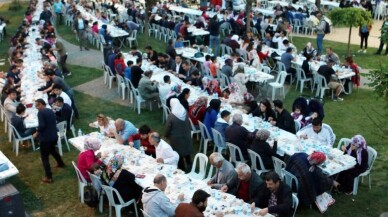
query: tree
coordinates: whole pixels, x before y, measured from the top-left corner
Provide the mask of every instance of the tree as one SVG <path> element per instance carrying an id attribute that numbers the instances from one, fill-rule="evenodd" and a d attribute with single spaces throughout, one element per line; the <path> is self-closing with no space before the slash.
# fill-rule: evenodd
<path id="1" fill-rule="evenodd" d="M 245 15 L 246 13 L 246 32 L 249 32 L 250 31 L 251 17 L 250 18 L 252 8 L 253 0 L 246 0 Z"/>
<path id="2" fill-rule="evenodd" d="M 145 28 L 144 35 L 146 40 L 146 44 L 148 44 L 149 27 L 149 13 L 152 9 L 152 7 L 159 1 L 157 0 L 145 0 L 145 23 L 144 21 Z"/>
<path id="3" fill-rule="evenodd" d="M 370 24 L 372 23 L 371 13 L 364 10 L 360 8 L 335 8 L 329 12 L 328 17 L 331 19 L 333 26 L 345 26 L 349 27 L 348 43 L 347 48 L 347 54 L 349 57 L 350 53 L 350 43 L 352 28 Z"/>
<path id="4" fill-rule="evenodd" d="M 384 100 L 386 103 L 387 108 L 388 106 L 388 64 L 384 64 L 380 63 L 380 65 L 379 69 L 373 70 L 372 70 L 368 73 L 363 73 L 363 76 L 367 77 L 370 82 L 367 85 L 372 88 L 379 98 Z"/>

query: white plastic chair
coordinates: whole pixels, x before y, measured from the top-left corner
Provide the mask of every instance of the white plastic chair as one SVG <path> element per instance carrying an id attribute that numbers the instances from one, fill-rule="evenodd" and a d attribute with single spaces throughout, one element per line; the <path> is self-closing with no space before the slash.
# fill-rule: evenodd
<path id="1" fill-rule="evenodd" d="M 67 122 L 65 121 L 61 121 L 63 122 L 57 123 L 56 127 L 57 125 L 58 132 L 58 136 L 60 139 L 60 140 L 64 139 L 66 143 L 68 151 L 70 151 L 70 147 L 67 139 Z"/>
<path id="2" fill-rule="evenodd" d="M 222 153 L 223 150 L 227 148 L 227 147 L 225 143 L 224 139 L 219 131 L 213 128 L 210 130 L 212 130 L 214 146 L 214 150 L 212 151 L 216 151 L 217 148 L 217 152 Z"/>
<path id="3" fill-rule="evenodd" d="M 128 96 L 130 100 L 131 105 L 133 102 L 134 97 L 132 96 L 134 95 L 132 91 L 134 88 L 132 83 L 130 79 L 126 78 L 124 78 L 124 80 L 126 83 L 127 90 L 128 92 Z"/>
<path id="4" fill-rule="evenodd" d="M 298 87 L 298 83 L 300 83 L 300 93 L 302 93 L 304 88 L 304 83 L 306 82 L 310 82 L 310 86 L 312 86 L 312 79 L 310 78 L 306 78 L 306 76 L 304 70 L 298 65 L 297 64 L 296 71 L 296 78 L 297 76 L 296 82 L 296 86 L 295 91 Z"/>
<path id="5" fill-rule="evenodd" d="M 116 217 L 121 217 L 121 209 L 124 207 L 126 207 L 132 204 L 134 205 L 134 209 L 135 211 L 136 217 L 138 217 L 138 215 L 136 201 L 135 199 L 132 199 L 126 202 L 124 202 L 121 196 L 118 191 L 114 188 L 109 186 L 103 185 L 102 186 L 103 190 L 104 190 L 106 195 L 107 195 L 109 202 L 109 217 L 113 216 L 112 215 L 112 206 L 114 206 L 115 207 Z M 116 203 L 114 199 L 114 194 L 115 194 L 119 201 L 119 203 Z"/>
<path id="6" fill-rule="evenodd" d="M 271 73 L 271 68 L 267 66 L 262 66 L 262 69 L 264 73 L 269 74 Z"/>
<path id="7" fill-rule="evenodd" d="M 76 136 L 76 132 L 75 127 L 73 122 L 74 118 L 74 111 L 72 110 L 70 121 L 70 129 L 72 133 L 74 139 Z"/>
<path id="8" fill-rule="evenodd" d="M 207 146 L 210 141 L 213 141 L 207 128 L 201 121 L 198 121 L 199 129 L 200 127 L 201 138 L 199 150 L 198 152 L 201 153 L 204 153 L 206 155 L 207 150 Z M 202 146 L 204 151 L 202 152 L 201 151 Z"/>
<path id="9" fill-rule="evenodd" d="M 193 138 L 193 135 L 196 134 L 197 134 L 197 138 L 198 140 L 199 136 L 201 133 L 200 129 L 197 129 L 190 118 L 189 119 L 189 120 L 191 128 L 191 138 Z"/>
<path id="10" fill-rule="evenodd" d="M 73 160 L 72 162 L 73 166 L 76 172 L 77 177 L 78 181 L 78 192 L 81 199 L 81 203 L 84 203 L 84 187 L 87 186 L 88 183 L 87 182 L 79 170 L 75 162 Z"/>
<path id="11" fill-rule="evenodd" d="M 250 149 L 248 149 L 248 154 L 249 152 L 251 162 L 251 166 L 252 170 L 256 171 L 257 174 L 260 175 L 263 173 L 269 172 L 271 170 L 266 169 L 259 154 Z M 260 168 L 257 168 L 257 159 L 260 166 Z"/>
<path id="12" fill-rule="evenodd" d="M 297 196 L 298 195 L 292 194 L 293 201 L 293 205 L 292 208 L 294 209 L 293 213 L 293 217 L 295 217 L 295 214 L 297 210 L 299 202 L 299 200 Z"/>
<path id="13" fill-rule="evenodd" d="M 283 93 L 283 98 L 285 97 L 284 88 L 284 84 L 287 74 L 285 71 L 280 71 L 282 72 L 279 72 L 278 76 L 275 82 L 270 82 L 269 84 L 272 88 L 272 100 L 276 99 L 275 98 L 275 93 L 276 89 L 282 89 Z"/>
<path id="14" fill-rule="evenodd" d="M 119 96 L 121 95 L 122 96 L 122 100 L 125 100 L 125 96 L 126 94 L 125 95 L 126 90 L 125 92 L 126 87 L 127 87 L 123 77 L 121 75 L 117 74 L 116 73 L 117 81 L 117 85 Z"/>
<path id="15" fill-rule="evenodd" d="M 228 77 L 223 73 L 220 73 L 220 78 L 219 76 L 220 83 L 220 87 L 223 89 L 228 87 L 230 83 L 230 81 Z"/>
<path id="16" fill-rule="evenodd" d="M 33 151 L 35 151 L 35 147 L 34 140 L 32 135 L 25 137 L 21 137 L 19 133 L 14 127 L 11 123 L 8 123 L 11 129 L 13 137 L 13 149 L 16 153 L 16 156 L 18 156 L 19 148 L 19 143 L 26 140 L 30 140 L 33 148 Z M 5 121 L 7 121 L 6 119 Z"/>
<path id="17" fill-rule="evenodd" d="M 290 186 L 291 190 L 293 187 L 293 183 L 295 184 L 296 188 L 294 194 L 297 195 L 299 187 L 298 179 L 291 173 L 284 169 L 282 169 L 283 177 L 283 181 L 289 186 Z"/>
<path id="18" fill-rule="evenodd" d="M 132 43 L 133 41 L 136 45 L 138 44 L 137 39 L 137 30 L 132 30 L 131 34 L 130 35 L 127 39 L 128 43 L 129 46 L 132 47 Z"/>
<path id="19" fill-rule="evenodd" d="M 228 146 L 230 154 L 230 158 L 229 160 L 230 162 L 235 164 L 236 167 L 239 163 L 245 163 L 247 162 L 244 158 L 242 154 L 241 149 L 237 146 L 231 143 L 227 142 L 226 143 L 227 147 Z M 236 154 L 238 154 L 240 158 L 240 161 L 237 160 Z"/>
<path id="20" fill-rule="evenodd" d="M 96 175 L 92 174 L 88 171 L 87 172 L 91 180 L 91 182 L 93 186 L 97 192 L 99 197 L 99 212 L 102 213 L 103 213 L 103 207 L 104 191 L 102 190 L 102 186 L 100 177 Z"/>
<path id="21" fill-rule="evenodd" d="M 292 77 L 292 73 L 287 73 L 286 70 L 285 64 L 283 62 L 279 61 L 277 61 L 277 68 L 278 72 L 284 71 L 285 72 L 286 72 L 287 76 L 290 76 L 290 83 L 291 85 L 293 81 Z"/>
<path id="22" fill-rule="evenodd" d="M 206 175 L 206 171 L 208 162 L 208 158 L 205 154 L 201 153 L 197 153 L 194 159 L 194 163 L 191 169 L 191 172 L 187 174 L 190 177 L 195 179 L 202 180 L 204 179 Z M 198 173 L 195 171 L 197 167 L 197 164 L 199 164 L 199 171 Z"/>
<path id="23" fill-rule="evenodd" d="M 274 171 L 281 177 L 283 177 L 283 175 L 282 170 L 286 167 L 286 163 L 285 162 L 281 160 L 276 157 L 272 156 L 273 163 L 274 167 Z"/>
<path id="24" fill-rule="evenodd" d="M 140 209 L 143 215 L 143 217 L 152 217 L 150 215 L 146 213 L 143 209 Z"/>
<path id="25" fill-rule="evenodd" d="M 111 70 L 109 66 L 106 66 L 106 69 L 108 73 L 106 78 L 108 82 L 105 82 L 109 85 L 109 89 L 113 88 L 112 87 L 113 80 L 116 76 L 114 74 Z"/>
<path id="26" fill-rule="evenodd" d="M 348 146 L 352 141 L 351 139 L 347 138 L 341 138 L 337 146 L 338 147 L 336 148 L 341 150 L 341 148 L 343 145 Z"/>
<path id="27" fill-rule="evenodd" d="M 221 56 L 227 55 L 231 55 L 233 53 L 233 49 L 230 47 L 224 44 L 220 44 Z"/>
<path id="28" fill-rule="evenodd" d="M 373 148 L 369 146 L 367 147 L 368 153 L 368 168 L 365 172 L 361 173 L 358 177 L 354 178 L 353 193 L 353 195 L 357 195 L 358 189 L 359 179 L 361 176 L 361 182 L 363 182 L 363 178 L 367 176 L 368 176 L 369 185 L 369 189 L 371 189 L 371 174 L 370 174 L 373 167 L 373 165 L 377 157 L 377 151 Z"/>
<path id="29" fill-rule="evenodd" d="M 329 88 L 325 77 L 319 74 L 316 74 L 317 83 L 318 87 L 317 88 L 316 97 L 320 96 L 320 99 L 323 99 L 325 91 L 326 90 L 330 90 L 330 88 Z M 331 90 L 331 93 L 333 99 L 333 90 Z"/>
<path id="30" fill-rule="evenodd" d="M 141 112 L 141 105 L 142 103 L 146 103 L 147 101 L 142 98 L 138 90 L 139 89 L 133 89 L 132 92 L 133 90 L 135 101 L 136 102 L 132 104 L 134 105 L 134 110 L 136 110 L 136 107 L 139 115 Z M 152 112 L 152 101 L 149 101 L 150 109 Z"/>
<path id="31" fill-rule="evenodd" d="M 163 114 L 162 119 L 162 123 L 165 123 L 167 120 L 168 116 L 171 112 L 170 108 L 166 107 L 168 106 L 162 103 L 161 106 L 162 104 Z M 190 118 L 189 119 L 191 122 Z"/>

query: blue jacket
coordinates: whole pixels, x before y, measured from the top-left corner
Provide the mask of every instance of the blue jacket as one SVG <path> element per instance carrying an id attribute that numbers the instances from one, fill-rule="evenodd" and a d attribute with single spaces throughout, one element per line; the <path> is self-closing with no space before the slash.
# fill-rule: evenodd
<path id="1" fill-rule="evenodd" d="M 216 120 L 217 120 L 218 112 L 213 109 L 209 110 L 211 111 L 206 111 L 204 120 L 204 124 L 206 127 L 212 139 L 212 133 L 211 129 L 214 128 Z"/>
<path id="2" fill-rule="evenodd" d="M 214 129 L 215 129 L 219 132 L 220 132 L 225 142 L 225 130 L 227 126 L 228 128 L 229 124 L 225 122 L 226 121 L 220 118 L 215 122 Z"/>
<path id="3" fill-rule="evenodd" d="M 39 124 L 38 129 L 39 140 L 43 142 L 50 142 L 57 141 L 58 138 L 57 133 L 56 120 L 56 116 L 52 110 L 47 108 L 44 108 L 38 111 L 38 120 Z"/>

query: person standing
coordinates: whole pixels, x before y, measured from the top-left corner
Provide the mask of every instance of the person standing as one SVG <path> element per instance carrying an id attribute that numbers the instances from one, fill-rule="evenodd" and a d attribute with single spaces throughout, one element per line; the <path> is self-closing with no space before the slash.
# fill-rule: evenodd
<path id="1" fill-rule="evenodd" d="M 56 0 L 53 5 L 54 10 L 56 15 L 57 20 L 57 24 L 61 25 L 62 23 L 62 18 L 63 20 L 62 14 L 62 10 L 64 6 L 62 2 L 60 0 Z"/>
<path id="2" fill-rule="evenodd" d="M 323 39 L 325 36 L 326 21 L 325 20 L 320 12 L 316 14 L 317 19 L 318 17 L 319 23 L 317 27 L 316 26 L 317 32 L 317 54 L 322 54 L 323 48 Z"/>
<path id="3" fill-rule="evenodd" d="M 38 120 L 39 124 L 38 129 L 38 133 L 40 144 L 40 151 L 42 163 L 45 171 L 45 176 L 42 180 L 43 183 L 52 183 L 53 181 L 49 158 L 50 153 L 54 157 L 57 163 L 57 167 L 64 168 L 65 164 L 55 148 L 58 139 L 56 123 L 56 118 L 54 112 L 50 109 L 46 108 L 46 102 L 42 99 L 37 99 L 35 102 L 35 106 L 38 110 Z"/>
<path id="4" fill-rule="evenodd" d="M 209 41 L 209 47 L 212 49 L 214 49 L 214 55 L 217 56 L 219 51 L 220 41 L 219 34 L 220 24 L 217 19 L 218 19 L 218 15 L 214 15 L 212 19 L 210 20 L 209 29 L 210 34 Z M 215 48 L 212 47 L 215 46 Z"/>
<path id="5" fill-rule="evenodd" d="M 360 50 L 358 50 L 358 53 L 362 52 L 365 53 L 367 52 L 368 43 L 368 39 L 370 31 L 372 27 L 372 25 L 371 24 L 368 24 L 364 25 L 360 25 L 359 30 L 359 35 L 361 39 L 360 48 Z M 364 41 L 365 43 L 365 49 L 363 49 Z"/>
<path id="6" fill-rule="evenodd" d="M 380 44 L 378 49 L 376 53 L 374 54 L 379 55 L 380 55 L 383 49 L 385 43 L 386 45 L 386 50 L 385 55 L 388 55 L 388 15 L 386 15 L 385 20 L 382 25 L 381 29 Z"/>
<path id="7" fill-rule="evenodd" d="M 75 19 L 74 18 L 73 27 L 74 31 L 79 39 L 79 45 L 81 52 L 83 49 L 88 50 L 90 49 L 87 47 L 86 32 L 86 28 L 88 27 L 88 24 L 86 20 L 84 19 L 83 18 L 81 13 L 79 11 L 78 13 Z"/>
<path id="8" fill-rule="evenodd" d="M 57 40 L 56 36 L 54 35 L 53 34 L 52 39 L 55 45 L 55 48 L 51 48 L 51 50 L 56 50 L 59 56 L 59 62 L 58 62 L 62 70 L 63 75 L 66 76 L 70 76 L 71 74 L 71 73 L 67 67 L 66 64 L 66 62 L 68 55 L 67 51 L 62 42 Z"/>

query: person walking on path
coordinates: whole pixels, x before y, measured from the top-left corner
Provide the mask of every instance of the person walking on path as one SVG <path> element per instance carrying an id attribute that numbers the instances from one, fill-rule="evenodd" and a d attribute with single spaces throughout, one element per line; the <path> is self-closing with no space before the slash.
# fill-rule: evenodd
<path id="1" fill-rule="evenodd" d="M 56 150 L 56 146 L 58 138 L 57 132 L 56 121 L 56 117 L 54 113 L 51 109 L 46 108 L 46 103 L 43 99 L 39 99 L 35 101 L 35 105 L 38 110 L 38 123 L 39 121 L 38 133 L 40 144 L 40 151 L 42 163 L 45 171 L 45 176 L 42 180 L 43 183 L 52 183 L 53 181 L 49 158 L 50 153 L 54 157 L 57 163 L 57 167 L 62 168 L 66 167 L 61 157 Z"/>
<path id="2" fill-rule="evenodd" d="M 388 14 L 387 16 L 386 14 L 385 19 L 382 25 L 381 30 L 380 44 L 378 49 L 376 53 L 374 54 L 379 55 L 380 55 L 382 51 L 385 44 L 386 44 L 386 50 L 385 55 L 388 55 Z"/>
<path id="3" fill-rule="evenodd" d="M 82 51 L 84 47 L 86 51 L 90 49 L 87 47 L 86 33 L 86 30 L 88 26 L 88 22 L 84 19 L 83 18 L 81 13 L 79 12 L 78 12 L 76 17 L 74 20 L 73 28 L 78 37 L 79 41 L 79 46 L 81 51 Z"/>
<path id="4" fill-rule="evenodd" d="M 317 27 L 316 26 L 317 32 L 317 36 L 316 40 L 317 44 L 317 54 L 322 54 L 323 48 L 323 39 L 325 36 L 326 21 L 325 20 L 323 17 L 321 12 L 318 12 L 316 15 L 317 19 L 318 17 L 319 23 Z"/>
<path id="5" fill-rule="evenodd" d="M 56 47 L 50 49 L 53 50 L 57 51 L 58 55 L 59 55 L 59 59 L 58 63 L 60 66 L 62 70 L 63 75 L 66 76 L 70 76 L 71 74 L 71 73 L 68 69 L 66 65 L 66 61 L 68 56 L 66 49 L 61 41 L 57 40 L 56 36 L 54 34 L 52 37 L 52 41 L 54 42 L 55 46 Z"/>
<path id="6" fill-rule="evenodd" d="M 56 18 L 57 24 L 61 25 L 62 23 L 63 17 L 63 13 L 62 13 L 64 6 L 63 4 L 60 0 L 56 0 L 53 5 L 53 8 L 56 15 Z"/>
<path id="7" fill-rule="evenodd" d="M 360 48 L 360 50 L 358 50 L 358 53 L 362 52 L 365 53 L 367 52 L 368 44 L 368 40 L 369 34 L 371 30 L 372 26 L 371 24 L 368 24 L 360 26 L 359 29 L 359 35 L 361 39 Z M 365 43 L 365 49 L 363 49 L 364 41 Z"/>

